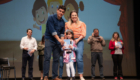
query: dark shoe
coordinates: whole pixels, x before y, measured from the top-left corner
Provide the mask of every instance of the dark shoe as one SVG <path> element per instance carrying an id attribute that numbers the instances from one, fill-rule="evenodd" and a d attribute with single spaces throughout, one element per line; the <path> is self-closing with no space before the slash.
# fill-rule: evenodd
<path id="1" fill-rule="evenodd" d="M 95 80 L 95 78 L 93 77 L 90 79 Z"/>
<path id="2" fill-rule="evenodd" d="M 62 79 L 62 77 L 59 77 L 59 79 Z"/>
<path id="3" fill-rule="evenodd" d="M 70 80 L 70 77 L 68 77 L 67 80 Z"/>
<path id="4" fill-rule="evenodd" d="M 72 77 L 72 80 L 75 80 L 75 77 Z"/>
<path id="5" fill-rule="evenodd" d="M 30 78 L 28 79 L 30 80 L 34 80 L 36 79 Z"/>
<path id="6" fill-rule="evenodd" d="M 22 78 L 22 80 L 25 80 L 25 78 Z"/>
<path id="7" fill-rule="evenodd" d="M 58 78 L 58 77 L 55 78 L 51 80 L 63 80 Z"/>

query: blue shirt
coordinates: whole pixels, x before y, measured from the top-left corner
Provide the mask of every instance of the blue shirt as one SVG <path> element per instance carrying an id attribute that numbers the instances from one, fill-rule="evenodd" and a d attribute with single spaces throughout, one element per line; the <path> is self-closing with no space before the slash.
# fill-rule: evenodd
<path id="1" fill-rule="evenodd" d="M 51 41 L 52 42 L 57 43 L 55 44 L 60 44 L 56 38 L 55 39 L 54 35 L 58 35 L 60 37 L 58 38 L 63 37 L 64 37 L 65 25 L 65 23 L 63 19 L 61 17 L 60 21 L 57 17 L 57 14 L 56 14 L 49 16 L 47 21 L 46 26 L 45 39 L 47 39 Z"/>

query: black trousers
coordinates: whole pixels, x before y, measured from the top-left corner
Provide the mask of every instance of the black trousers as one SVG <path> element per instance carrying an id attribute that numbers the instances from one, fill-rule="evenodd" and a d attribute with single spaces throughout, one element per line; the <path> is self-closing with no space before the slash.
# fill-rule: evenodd
<path id="1" fill-rule="evenodd" d="M 102 77 L 104 77 L 103 72 L 103 53 L 101 52 L 91 52 L 91 65 L 92 63 L 91 68 L 91 74 L 94 79 L 95 75 L 95 66 L 97 59 L 98 61 L 100 74 L 100 77 L 104 78 Z"/>
<path id="2" fill-rule="evenodd" d="M 39 66 L 39 70 L 42 71 L 43 71 L 44 61 L 44 55 L 39 55 L 39 61 L 38 62 Z"/>
<path id="3" fill-rule="evenodd" d="M 33 54 L 31 57 L 28 55 L 28 51 L 24 50 L 23 49 L 22 58 L 22 78 L 25 78 L 26 68 L 27 62 L 28 60 L 28 77 L 31 78 L 33 77 L 33 65 L 34 53 Z"/>
<path id="4" fill-rule="evenodd" d="M 119 55 L 115 54 L 113 55 L 112 56 L 113 62 L 114 64 L 113 69 L 113 73 L 115 77 L 119 76 L 120 77 L 124 76 L 122 74 L 122 64 L 121 66 L 122 63 L 123 55 Z"/>

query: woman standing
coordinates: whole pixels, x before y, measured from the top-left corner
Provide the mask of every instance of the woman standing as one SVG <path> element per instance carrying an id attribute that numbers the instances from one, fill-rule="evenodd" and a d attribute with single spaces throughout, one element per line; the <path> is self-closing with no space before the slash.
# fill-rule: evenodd
<path id="1" fill-rule="evenodd" d="M 44 36 L 42 36 L 42 40 L 43 41 L 39 42 L 38 46 L 37 50 L 38 48 L 39 61 L 39 69 L 41 73 L 41 77 L 40 80 L 43 80 L 43 68 L 44 56 L 44 51 L 45 45 Z"/>
<path id="2" fill-rule="evenodd" d="M 118 75 L 120 79 L 123 79 L 122 75 L 123 77 L 122 72 L 122 64 L 121 66 L 122 62 L 123 56 L 124 51 L 122 50 L 124 50 L 123 43 L 119 36 L 119 33 L 118 32 L 114 32 L 111 41 L 110 39 L 109 48 L 111 51 L 112 57 L 114 65 L 113 70 L 114 75 L 114 79 L 118 79 Z"/>
<path id="3" fill-rule="evenodd" d="M 86 35 L 86 26 L 84 22 L 80 21 L 79 20 L 77 12 L 74 10 L 70 12 L 70 17 L 69 21 L 65 23 L 65 32 L 67 29 L 71 29 L 73 31 L 74 35 L 75 42 L 77 45 L 78 51 L 77 49 L 76 56 L 76 61 L 78 62 L 74 63 L 74 65 L 76 71 L 76 66 L 77 64 L 78 73 L 80 77 L 81 80 L 85 80 L 83 76 L 83 54 L 84 44 L 83 39 Z M 65 37 L 66 39 L 66 36 Z"/>

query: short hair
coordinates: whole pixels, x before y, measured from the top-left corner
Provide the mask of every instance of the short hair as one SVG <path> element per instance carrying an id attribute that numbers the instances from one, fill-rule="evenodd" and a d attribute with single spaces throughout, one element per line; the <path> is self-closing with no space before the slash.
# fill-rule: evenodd
<path id="1" fill-rule="evenodd" d="M 31 30 L 31 31 L 33 30 L 29 28 L 29 29 L 28 28 L 26 32 L 28 32 L 28 30 Z"/>
<path id="2" fill-rule="evenodd" d="M 96 28 L 92 31 L 95 32 L 93 31 L 98 30 L 99 33 L 99 29 Z"/>
<path id="3" fill-rule="evenodd" d="M 60 9 L 64 9 L 62 10 L 66 11 L 66 7 L 64 5 L 60 5 L 58 8 L 58 10 Z"/>
<path id="4" fill-rule="evenodd" d="M 47 6 L 45 0 L 36 0 L 34 3 L 33 7 L 32 12 L 33 17 L 35 17 L 36 14 L 35 11 L 44 6 L 47 11 Z"/>

